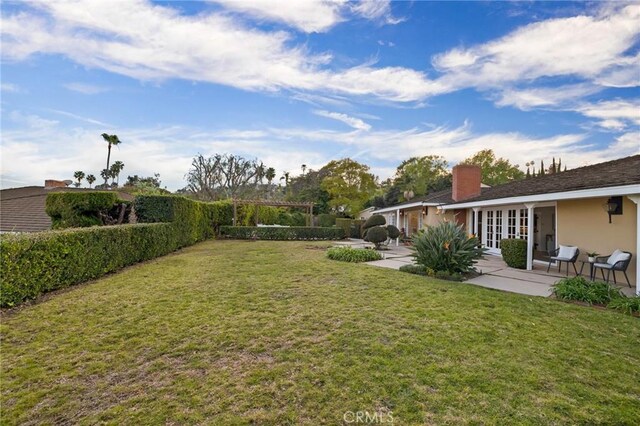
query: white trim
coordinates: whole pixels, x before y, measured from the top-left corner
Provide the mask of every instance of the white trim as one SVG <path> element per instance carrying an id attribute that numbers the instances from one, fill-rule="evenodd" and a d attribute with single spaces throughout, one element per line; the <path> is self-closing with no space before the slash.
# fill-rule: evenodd
<path id="1" fill-rule="evenodd" d="M 495 206 L 507 204 L 529 203 L 536 202 L 553 201 L 584 198 L 607 197 L 615 196 L 640 194 L 640 184 L 589 189 L 532 195 L 515 197 L 511 197 L 471 202 L 443 205 L 442 208 L 446 210 L 453 209 L 458 209 L 474 207 Z"/>
<path id="2" fill-rule="evenodd" d="M 636 204 L 637 217 L 636 220 L 636 256 L 636 294 L 640 296 L 640 195 L 633 195 L 627 197 Z"/>
<path id="3" fill-rule="evenodd" d="M 379 209 L 373 211 L 373 214 L 384 213 L 393 212 L 391 211 L 401 210 L 418 207 L 425 207 L 423 206 L 431 207 L 435 207 L 440 206 L 443 204 L 428 202 L 417 202 L 413 203 L 394 206 Z"/>

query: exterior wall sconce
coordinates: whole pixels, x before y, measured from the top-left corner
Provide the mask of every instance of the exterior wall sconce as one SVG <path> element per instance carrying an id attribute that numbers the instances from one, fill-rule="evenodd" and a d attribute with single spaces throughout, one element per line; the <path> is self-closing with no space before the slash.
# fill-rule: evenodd
<path id="1" fill-rule="evenodd" d="M 607 201 L 607 203 L 603 204 L 603 208 L 607 213 L 609 217 L 609 223 L 612 224 L 611 217 L 613 215 L 622 215 L 623 210 L 622 209 L 622 204 L 623 204 L 621 195 L 614 197 L 610 197 Z"/>

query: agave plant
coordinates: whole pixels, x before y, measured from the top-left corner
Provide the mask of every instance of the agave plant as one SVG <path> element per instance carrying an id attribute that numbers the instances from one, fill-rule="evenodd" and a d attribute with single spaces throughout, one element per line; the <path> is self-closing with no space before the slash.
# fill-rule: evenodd
<path id="1" fill-rule="evenodd" d="M 482 256 L 486 249 L 480 247 L 477 237 L 467 235 L 463 227 L 449 221 L 444 221 L 437 225 L 429 227 L 426 231 L 420 232 L 413 237 L 413 244 L 414 256 L 418 264 L 436 271 L 445 271 L 450 274 L 459 273 L 463 274 L 474 270 L 473 264 Z"/>

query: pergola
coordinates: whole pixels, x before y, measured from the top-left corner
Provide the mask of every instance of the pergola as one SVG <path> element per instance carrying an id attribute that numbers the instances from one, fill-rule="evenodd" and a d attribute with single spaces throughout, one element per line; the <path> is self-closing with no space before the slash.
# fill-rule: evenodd
<path id="1" fill-rule="evenodd" d="M 237 221 L 237 205 L 244 205 L 268 206 L 275 207 L 298 207 L 307 209 L 308 213 L 308 220 L 309 226 L 313 227 L 313 219 L 312 221 L 314 203 L 309 202 L 305 203 L 281 201 L 261 200 L 247 200 L 233 199 L 233 224 L 236 225 Z M 256 226 L 258 222 L 258 215 L 259 209 L 256 208 L 255 217 Z"/>

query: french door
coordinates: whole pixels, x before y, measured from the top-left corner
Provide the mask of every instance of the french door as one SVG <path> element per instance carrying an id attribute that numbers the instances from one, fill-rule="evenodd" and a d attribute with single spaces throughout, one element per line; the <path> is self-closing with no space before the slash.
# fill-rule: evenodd
<path id="1" fill-rule="evenodd" d="M 490 253 L 500 254 L 500 243 L 503 238 L 512 238 L 527 239 L 528 231 L 528 220 L 527 209 L 512 207 L 505 207 L 507 208 L 489 209 L 483 209 L 484 220 L 482 232 L 482 242 Z"/>

